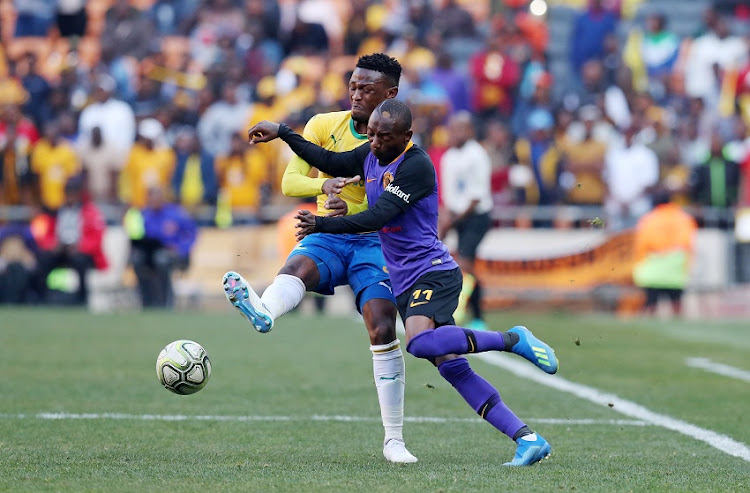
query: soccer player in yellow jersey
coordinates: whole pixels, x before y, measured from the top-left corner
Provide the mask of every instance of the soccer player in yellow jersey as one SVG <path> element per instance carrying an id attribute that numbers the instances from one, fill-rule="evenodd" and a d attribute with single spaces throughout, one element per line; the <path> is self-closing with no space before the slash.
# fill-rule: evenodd
<path id="1" fill-rule="evenodd" d="M 259 332 L 270 332 L 275 320 L 298 305 L 307 290 L 331 296 L 335 287 L 348 284 L 354 292 L 358 309 L 363 316 L 370 337 L 374 376 L 385 434 L 383 454 L 387 461 L 398 463 L 410 463 L 418 461 L 405 447 L 402 431 L 403 421 L 405 374 L 404 359 L 395 331 L 396 305 L 377 233 L 335 235 L 322 233 L 309 235 L 294 248 L 275 280 L 260 297 L 238 273 L 229 271 L 223 278 L 226 297 Z M 360 57 L 349 81 L 349 96 L 352 110 L 315 115 L 307 124 L 304 131 L 305 138 L 331 151 L 340 152 L 351 150 L 367 143 L 366 129 L 370 115 L 381 102 L 397 96 L 401 67 L 397 60 L 381 53 Z M 312 166 L 295 156 L 287 167 L 282 182 L 282 190 L 285 195 L 299 197 L 318 196 L 318 215 L 337 215 L 354 214 L 368 209 L 363 182 L 358 176 L 350 179 L 334 177 L 319 172 L 317 177 L 308 177 Z"/>

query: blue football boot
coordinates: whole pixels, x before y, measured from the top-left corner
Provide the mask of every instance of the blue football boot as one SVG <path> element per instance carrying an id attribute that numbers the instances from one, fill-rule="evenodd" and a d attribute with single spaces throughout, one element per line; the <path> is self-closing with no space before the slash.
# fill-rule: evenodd
<path id="1" fill-rule="evenodd" d="M 551 447 L 545 439 L 536 433 L 520 437 L 516 442 L 518 445 L 513 460 L 504 464 L 506 466 L 530 466 L 550 456 L 551 452 Z"/>
<path id="2" fill-rule="evenodd" d="M 242 276 L 235 272 L 231 271 L 225 274 L 223 278 L 223 285 L 226 296 L 228 300 L 251 324 L 258 332 L 265 333 L 270 331 L 273 327 L 274 321 L 270 314 L 258 296 L 253 290 Z"/>
<path id="3" fill-rule="evenodd" d="M 533 335 L 530 330 L 523 326 L 516 326 L 507 331 L 519 335 L 519 341 L 510 350 L 528 360 L 547 373 L 552 374 L 556 373 L 558 369 L 558 362 L 553 349 L 548 345 Z"/>

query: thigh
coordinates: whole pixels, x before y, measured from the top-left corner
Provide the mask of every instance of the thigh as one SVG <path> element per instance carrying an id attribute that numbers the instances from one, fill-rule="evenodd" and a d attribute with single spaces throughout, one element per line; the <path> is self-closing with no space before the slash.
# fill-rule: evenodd
<path id="1" fill-rule="evenodd" d="M 458 240 L 458 251 L 460 256 L 472 260 L 476 257 L 476 252 L 480 243 L 490 228 L 491 222 L 489 215 L 485 213 L 471 216 L 457 226 Z"/>
<path id="2" fill-rule="evenodd" d="M 294 257 L 300 255 L 310 258 L 317 265 L 320 277 L 318 284 L 312 291 L 326 295 L 332 295 L 336 286 L 347 284 L 346 267 L 346 258 L 348 245 L 340 235 L 316 233 L 307 236 L 297 244 L 288 257 L 287 262 Z"/>
<path id="3" fill-rule="evenodd" d="M 392 288 L 379 241 L 376 235 L 352 235 L 345 238 L 348 243 L 348 250 L 346 258 L 346 265 L 347 281 L 355 295 L 358 310 L 362 311 L 362 307 L 370 300 L 378 298 L 390 301 L 395 305 L 396 300 L 392 292 Z"/>
<path id="4" fill-rule="evenodd" d="M 681 289 L 667 289 L 663 290 L 665 291 L 670 300 L 670 301 L 675 302 L 681 301 L 681 299 L 683 294 L 683 290 Z"/>
<path id="5" fill-rule="evenodd" d="M 411 288 L 397 297 L 397 304 L 400 315 L 404 321 L 413 316 L 423 316 L 433 320 L 436 327 L 454 324 L 453 314 L 457 308 L 463 280 L 461 270 L 457 268 L 452 270 L 442 271 L 433 271 L 421 276 Z"/>

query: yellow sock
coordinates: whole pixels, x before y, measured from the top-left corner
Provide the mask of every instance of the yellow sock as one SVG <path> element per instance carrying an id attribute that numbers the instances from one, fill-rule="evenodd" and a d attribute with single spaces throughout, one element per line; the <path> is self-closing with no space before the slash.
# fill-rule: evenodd
<path id="1" fill-rule="evenodd" d="M 463 283 L 461 292 L 459 298 L 458 306 L 453 315 L 456 323 L 460 323 L 465 320 L 468 301 L 473 293 L 476 285 L 476 281 L 474 276 L 470 274 L 463 274 Z"/>

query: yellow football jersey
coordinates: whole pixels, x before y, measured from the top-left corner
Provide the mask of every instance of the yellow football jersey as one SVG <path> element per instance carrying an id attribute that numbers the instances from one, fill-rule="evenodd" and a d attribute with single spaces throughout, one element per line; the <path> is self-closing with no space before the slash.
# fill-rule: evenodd
<path id="1" fill-rule="evenodd" d="M 330 151 L 339 152 L 349 151 L 367 143 L 367 137 L 356 132 L 350 111 L 341 111 L 315 115 L 306 125 L 303 134 L 304 138 Z M 323 184 L 330 176 L 320 171 L 316 172 L 318 177 L 310 180 L 309 175 L 313 168 L 298 156 L 294 156 L 287 166 L 282 181 L 282 191 L 286 196 L 303 197 L 318 196 L 317 202 L 318 208 L 317 214 L 323 216 L 330 211 L 323 206 L 328 197 L 320 192 Z M 360 182 L 348 185 L 342 190 L 340 196 L 348 205 L 348 215 L 354 214 L 367 209 L 367 204 L 364 185 L 364 176 Z"/>

